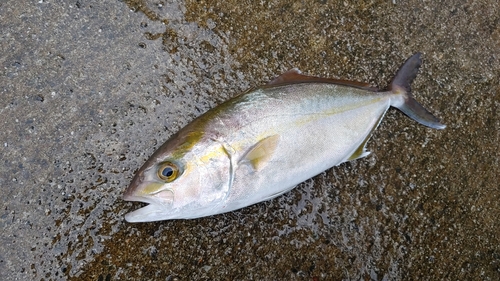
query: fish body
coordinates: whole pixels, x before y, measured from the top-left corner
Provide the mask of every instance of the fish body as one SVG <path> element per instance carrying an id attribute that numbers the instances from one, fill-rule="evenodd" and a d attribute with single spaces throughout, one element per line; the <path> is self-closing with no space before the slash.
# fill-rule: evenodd
<path id="1" fill-rule="evenodd" d="M 396 107 L 418 122 L 432 128 L 441 129 L 445 127 L 430 113 L 414 100 L 410 92 L 410 83 L 415 77 L 421 62 L 419 53 L 408 59 L 395 76 L 389 90 L 380 92 L 364 84 L 302 75 L 298 70 L 292 69 L 266 85 L 237 96 L 203 114 L 174 135 L 156 151 L 138 171 L 124 195 L 124 200 L 145 202 L 150 204 L 126 215 L 126 220 L 130 222 L 140 222 L 173 219 L 190 219 L 228 212 L 276 197 L 290 190 L 303 181 L 343 162 L 363 157 L 369 154 L 365 149 L 366 143 L 390 106 Z"/>

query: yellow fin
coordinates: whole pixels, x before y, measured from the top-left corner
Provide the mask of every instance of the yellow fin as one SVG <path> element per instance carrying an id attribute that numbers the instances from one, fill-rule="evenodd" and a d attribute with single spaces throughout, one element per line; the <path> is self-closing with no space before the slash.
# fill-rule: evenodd
<path id="1" fill-rule="evenodd" d="M 370 153 L 370 152 L 365 150 L 365 148 L 366 144 L 370 137 L 369 135 L 366 139 L 356 150 L 347 160 L 348 161 L 354 160 L 356 159 L 365 157 L 369 155 Z"/>
<path id="2" fill-rule="evenodd" d="M 257 171 L 261 169 L 266 165 L 273 155 L 277 147 L 279 140 L 279 135 L 272 135 L 261 140 L 250 149 L 245 155 L 243 159 L 251 164 L 253 168 Z"/>
<path id="3" fill-rule="evenodd" d="M 371 152 L 364 150 L 366 149 L 366 145 L 370 138 L 371 138 L 372 134 L 378 126 L 380 123 L 384 115 L 383 113 L 381 116 L 379 116 L 377 123 L 374 125 L 369 134 L 368 134 L 360 145 L 354 152 L 347 160 L 348 161 L 354 160 L 356 159 L 365 157 L 369 155 L 370 153 Z"/>

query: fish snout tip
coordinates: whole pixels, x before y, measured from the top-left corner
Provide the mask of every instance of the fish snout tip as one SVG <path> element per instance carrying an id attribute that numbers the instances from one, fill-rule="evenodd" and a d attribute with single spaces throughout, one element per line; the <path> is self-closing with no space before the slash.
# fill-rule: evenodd
<path id="1" fill-rule="evenodd" d="M 142 200 L 141 200 L 140 187 L 139 185 L 134 184 L 134 180 L 127 188 L 124 193 L 123 192 L 122 198 L 124 201 L 144 201 Z"/>
<path id="2" fill-rule="evenodd" d="M 128 201 L 140 201 L 136 198 L 138 197 L 136 197 L 131 194 L 126 193 L 124 194 L 123 194 L 121 198 L 123 199 L 121 200 Z"/>
<path id="3" fill-rule="evenodd" d="M 132 200 L 134 196 L 134 191 L 136 186 L 132 184 L 134 183 L 132 182 L 127 188 L 124 193 L 123 192 L 122 199 L 125 201 L 134 201 Z"/>
<path id="4" fill-rule="evenodd" d="M 136 197 L 137 192 L 140 188 L 144 181 L 145 176 L 144 175 L 143 171 L 139 170 L 135 175 L 127 188 L 122 196 L 122 199 L 126 201 L 138 201 L 133 198 Z"/>

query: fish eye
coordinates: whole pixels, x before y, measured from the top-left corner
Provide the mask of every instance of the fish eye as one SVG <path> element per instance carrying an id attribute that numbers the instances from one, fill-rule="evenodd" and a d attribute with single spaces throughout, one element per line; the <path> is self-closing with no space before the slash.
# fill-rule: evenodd
<path id="1" fill-rule="evenodd" d="M 179 169 L 178 169 L 176 165 L 170 162 L 166 162 L 161 165 L 160 166 L 158 170 L 158 177 L 163 180 L 167 182 L 171 182 L 175 180 L 177 178 Z"/>

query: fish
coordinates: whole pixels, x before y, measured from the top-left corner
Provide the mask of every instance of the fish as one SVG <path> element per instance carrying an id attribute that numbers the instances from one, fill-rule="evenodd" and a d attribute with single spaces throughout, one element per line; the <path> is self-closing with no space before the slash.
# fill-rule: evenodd
<path id="1" fill-rule="evenodd" d="M 415 100 L 412 94 L 410 85 L 416 77 L 422 62 L 420 53 L 416 53 L 407 59 L 397 72 L 387 90 L 380 90 L 364 83 L 303 75 L 298 69 L 291 69 L 265 85 L 249 90 L 226 101 L 202 114 L 176 133 L 155 151 L 152 155 L 136 173 L 123 195 L 123 200 L 147 203 L 148 205 L 124 215 L 127 222 L 145 222 L 178 219 L 194 219 L 229 212 L 277 197 L 291 190 L 300 183 L 344 162 L 366 157 L 369 153 L 364 147 L 390 107 L 395 107 L 420 124 L 435 129 L 445 129 L 445 125 Z"/>

